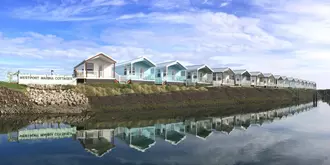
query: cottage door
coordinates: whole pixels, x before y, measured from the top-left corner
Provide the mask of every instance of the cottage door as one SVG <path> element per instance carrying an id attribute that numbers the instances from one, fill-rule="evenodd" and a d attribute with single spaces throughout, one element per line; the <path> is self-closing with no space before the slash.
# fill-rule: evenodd
<path id="1" fill-rule="evenodd" d="M 98 76 L 99 78 L 103 77 L 103 66 L 101 65 L 100 64 L 98 72 Z"/>
<path id="2" fill-rule="evenodd" d="M 144 72 L 143 68 L 140 68 L 140 75 L 139 73 L 141 80 L 143 78 L 143 74 Z"/>
<path id="3" fill-rule="evenodd" d="M 174 70 L 172 72 L 172 80 L 176 81 L 175 80 L 175 74 L 176 74 Z"/>

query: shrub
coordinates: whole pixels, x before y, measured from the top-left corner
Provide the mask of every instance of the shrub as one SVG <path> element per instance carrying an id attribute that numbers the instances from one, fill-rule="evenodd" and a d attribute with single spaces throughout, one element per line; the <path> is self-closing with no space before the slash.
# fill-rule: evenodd
<path id="1" fill-rule="evenodd" d="M 129 88 L 123 88 L 119 91 L 121 91 L 121 93 L 126 94 L 130 94 L 135 93 L 134 90 L 133 90 Z"/>

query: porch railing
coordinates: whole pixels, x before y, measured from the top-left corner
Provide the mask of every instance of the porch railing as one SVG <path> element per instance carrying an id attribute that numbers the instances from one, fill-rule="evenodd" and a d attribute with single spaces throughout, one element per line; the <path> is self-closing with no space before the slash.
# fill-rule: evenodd
<path id="1" fill-rule="evenodd" d="M 78 78 L 115 78 L 111 76 L 105 76 L 103 71 L 88 71 L 84 72 L 82 71 L 78 71 L 80 72 L 76 72 L 75 76 Z"/>
<path id="2" fill-rule="evenodd" d="M 145 75 L 141 74 L 135 75 L 118 75 L 117 73 L 116 78 L 119 82 L 121 82 L 131 80 L 151 80 L 149 81 L 155 80 L 155 76 L 151 75 Z"/>

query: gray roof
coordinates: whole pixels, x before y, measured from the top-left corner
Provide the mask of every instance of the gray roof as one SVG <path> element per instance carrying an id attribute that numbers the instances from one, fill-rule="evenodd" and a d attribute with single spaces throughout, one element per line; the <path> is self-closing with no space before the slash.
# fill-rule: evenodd
<path id="1" fill-rule="evenodd" d="M 224 67 L 226 68 L 213 68 L 211 69 L 215 72 L 224 72 L 230 70 L 232 70 L 228 67 Z"/>
<path id="2" fill-rule="evenodd" d="M 236 74 L 243 74 L 244 72 L 248 72 L 250 74 L 247 70 L 243 69 L 239 70 L 234 70 L 232 71 Z"/>
<path id="3" fill-rule="evenodd" d="M 187 71 L 196 70 L 197 70 L 203 67 L 207 67 L 208 68 L 213 72 L 213 70 L 211 68 L 204 64 L 199 64 L 201 65 L 193 65 L 187 66 L 186 65 Z"/>
<path id="4" fill-rule="evenodd" d="M 289 82 L 290 81 L 294 80 L 294 78 L 290 77 L 288 77 Z"/>
<path id="5" fill-rule="evenodd" d="M 137 62 L 141 60 L 144 60 L 148 62 L 153 66 L 156 66 L 156 64 L 146 57 L 142 56 L 140 57 L 139 57 L 126 61 L 122 62 L 117 64 L 117 66 L 128 64 Z"/>
<path id="6" fill-rule="evenodd" d="M 282 79 L 287 79 L 287 77 L 286 76 L 282 76 L 281 75 Z"/>
<path id="7" fill-rule="evenodd" d="M 275 79 L 284 79 L 282 76 L 278 75 L 274 75 Z"/>
<path id="8" fill-rule="evenodd" d="M 264 77 L 270 77 L 274 75 L 270 73 L 263 73 Z"/>
<path id="9" fill-rule="evenodd" d="M 263 73 L 258 71 L 252 71 L 254 72 L 249 72 L 251 76 L 257 76 L 262 75 L 263 77 Z"/>
<path id="10" fill-rule="evenodd" d="M 178 61 L 167 61 L 169 62 L 164 62 L 156 64 L 157 69 L 158 68 L 161 68 L 170 66 L 178 64 L 179 65 L 183 67 L 181 68 L 188 69 Z"/>

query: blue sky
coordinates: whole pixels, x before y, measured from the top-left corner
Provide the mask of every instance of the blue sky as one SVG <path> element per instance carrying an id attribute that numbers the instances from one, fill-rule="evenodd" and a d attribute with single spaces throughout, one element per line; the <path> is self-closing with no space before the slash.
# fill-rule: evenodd
<path id="1" fill-rule="evenodd" d="M 179 60 L 186 64 L 197 64 L 204 63 L 214 67 L 230 66 L 234 69 L 247 69 L 251 71 L 259 71 L 296 77 L 317 82 L 319 88 L 330 88 L 328 75 L 330 74 L 330 17 L 330 2 L 323 0 L 226 0 L 108 0 L 2 0 L 0 7 L 0 79 L 5 79 L 7 71 L 14 71 L 18 69 L 24 72 L 39 73 L 49 73 L 50 68 L 59 74 L 71 74 L 73 66 L 88 57 L 100 52 L 104 52 L 118 61 L 127 60 L 135 57 L 144 55 L 156 62 L 167 60 Z"/>

